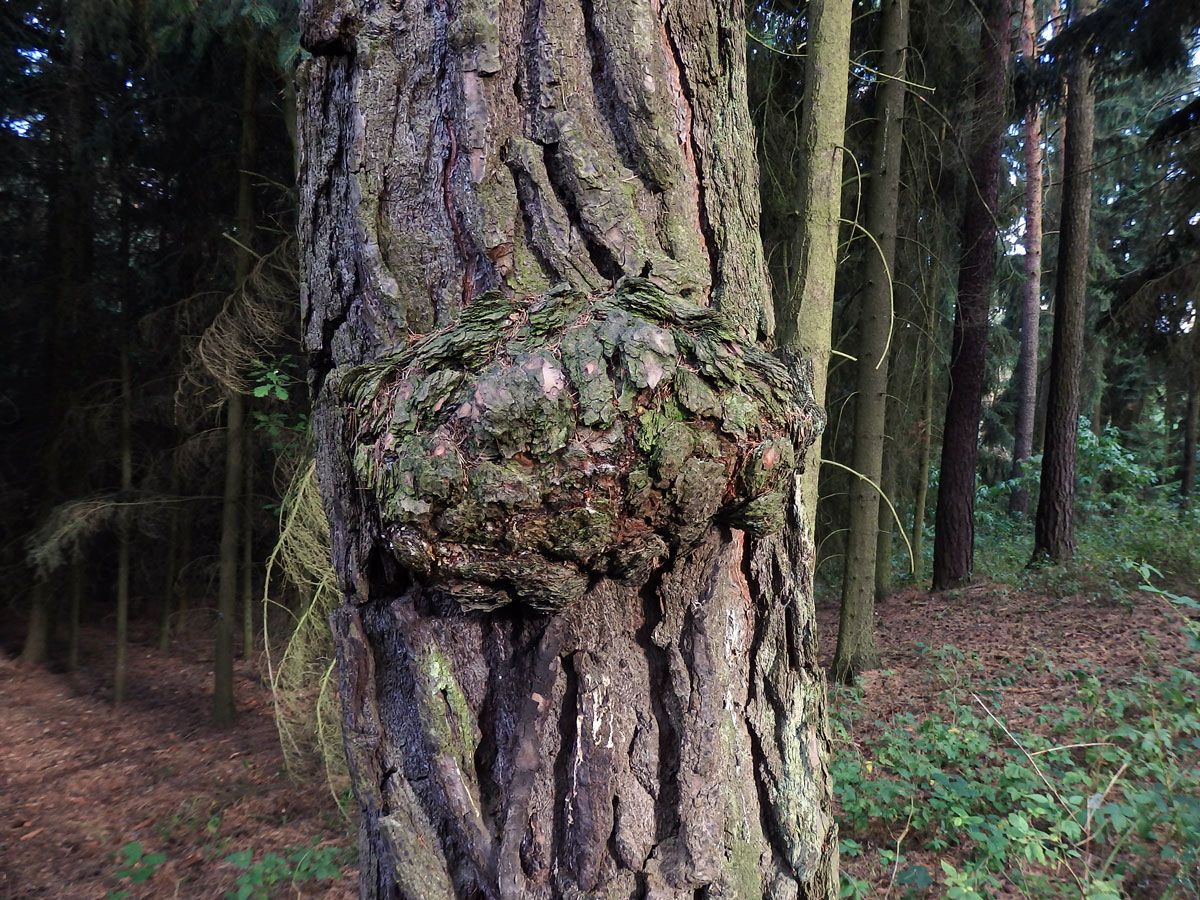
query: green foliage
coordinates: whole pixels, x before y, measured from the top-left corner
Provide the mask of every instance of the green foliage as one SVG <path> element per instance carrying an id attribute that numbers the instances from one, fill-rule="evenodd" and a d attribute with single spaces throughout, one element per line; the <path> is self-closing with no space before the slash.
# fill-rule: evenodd
<path id="1" fill-rule="evenodd" d="M 354 862 L 354 850 L 350 848 L 312 845 L 286 849 L 281 853 L 266 853 L 257 858 L 253 848 L 226 855 L 224 861 L 242 870 L 234 881 L 233 887 L 225 892 L 226 900 L 269 900 L 294 894 L 284 889 L 307 883 L 329 881 L 342 878 L 342 868 Z M 116 856 L 122 864 L 113 876 L 132 885 L 143 884 L 150 880 L 167 859 L 166 852 L 146 853 L 141 842 L 130 842 L 123 846 Z M 103 900 L 128 900 L 130 893 L 123 889 L 111 889 Z"/>
<path id="2" fill-rule="evenodd" d="M 1032 543 L 1033 518 L 1013 518 L 1008 512 L 1008 497 L 1018 481 L 1008 480 L 978 488 L 976 510 L 978 571 L 990 578 L 1054 595 L 1090 594 L 1099 599 L 1125 599 L 1138 584 L 1136 564 L 1152 559 L 1165 576 L 1188 581 L 1200 576 L 1200 510 L 1182 508 L 1175 503 L 1175 486 L 1159 484 L 1155 470 L 1141 463 L 1137 452 L 1126 444 L 1120 432 L 1110 426 L 1097 436 L 1084 416 L 1080 421 L 1077 467 L 1076 557 L 1069 565 L 1049 565 L 1028 569 Z M 1041 458 L 1032 457 L 1020 481 L 1036 498 Z"/>
<path id="3" fill-rule="evenodd" d="M 836 756 L 831 766 L 840 810 L 843 853 L 855 857 L 875 846 L 880 869 L 890 872 L 897 897 L 927 897 L 934 881 L 927 870 L 904 859 L 904 845 L 942 853 L 939 876 L 946 897 L 975 900 L 997 895 L 1007 881 L 1030 897 L 1119 900 L 1124 879 L 1140 869 L 1169 873 L 1172 890 L 1193 897 L 1200 888 L 1200 722 L 1196 706 L 1200 680 L 1196 672 L 1199 625 L 1187 623 L 1192 654 L 1158 679 L 1144 673 L 1121 687 L 1104 688 L 1098 669 L 1084 661 L 1057 676 L 1074 685 L 1075 703 L 1019 711 L 1051 726 L 1049 738 L 1009 728 L 991 709 L 987 699 L 1016 676 L 1001 676 L 999 682 L 971 684 L 972 660 L 951 646 L 929 652 L 947 686 L 940 712 L 925 717 L 903 714 L 892 720 L 868 751 L 851 745 Z M 862 711 L 849 690 L 833 705 L 833 734 L 845 737 Z M 847 877 L 843 879 L 841 897 L 870 897 L 870 884 Z M 1182 608 L 1200 609 L 1194 600 L 1147 586 Z M 1141 576 L 1153 575 L 1153 567 L 1133 567 Z M 1021 666 L 1044 665 L 1032 654 Z"/>
<path id="4" fill-rule="evenodd" d="M 298 456 L 308 444 L 309 420 L 307 412 L 296 412 L 294 403 L 287 405 L 293 398 L 292 391 L 303 382 L 297 373 L 299 364 L 290 353 L 270 361 L 255 359 L 250 370 L 251 396 L 268 404 L 266 409 L 252 409 L 255 430 L 267 433 L 272 451 L 279 455 Z"/>
<path id="5" fill-rule="evenodd" d="M 347 848 L 311 846 L 293 849 L 282 854 L 265 853 L 255 862 L 254 850 L 244 850 L 227 856 L 225 860 L 243 870 L 235 880 L 233 888 L 225 893 L 226 900 L 268 900 L 272 897 L 284 896 L 282 887 L 307 882 L 327 881 L 341 877 L 341 868 L 354 861 L 353 851 Z"/>
<path id="6" fill-rule="evenodd" d="M 131 842 L 124 845 L 117 855 L 121 864 L 114 874 L 116 878 L 134 885 L 143 884 L 152 878 L 159 868 L 166 860 L 166 854 L 162 852 L 146 853 L 141 842 Z M 106 895 L 104 900 L 124 900 L 130 896 L 129 892 L 123 889 L 112 889 Z"/>
<path id="7" fill-rule="evenodd" d="M 1157 474 L 1154 468 L 1139 462 L 1138 455 L 1123 443 L 1120 431 L 1111 425 L 1105 427 L 1100 435 L 1094 432 L 1087 417 L 1082 415 L 1079 420 L 1076 466 L 1077 500 L 1076 512 L 1081 518 L 1097 514 L 1121 513 L 1151 497 L 1157 481 Z M 1042 457 L 1037 455 L 1030 458 L 1024 466 L 1021 478 L 979 485 L 976 496 L 980 520 L 985 523 L 991 518 L 1007 515 L 1008 498 L 1016 487 L 1023 486 L 1035 497 L 1039 485 Z"/>
<path id="8" fill-rule="evenodd" d="M 259 398 L 273 397 L 281 401 L 287 401 L 290 395 L 289 390 L 296 380 L 289 368 L 292 358 L 288 353 L 271 365 L 256 359 L 253 364 L 252 377 L 255 384 L 252 391 L 254 397 Z"/>

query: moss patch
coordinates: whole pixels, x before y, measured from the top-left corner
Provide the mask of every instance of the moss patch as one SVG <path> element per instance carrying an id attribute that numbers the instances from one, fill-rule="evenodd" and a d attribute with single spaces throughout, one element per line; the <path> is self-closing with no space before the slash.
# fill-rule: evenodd
<path id="1" fill-rule="evenodd" d="M 352 408 L 357 432 L 353 462 L 360 488 L 373 492 L 389 547 L 400 562 L 431 587 L 469 608 L 491 608 L 517 599 L 540 609 L 558 609 L 580 597 L 595 576 L 643 580 L 659 555 L 687 550 L 715 518 L 767 532 L 780 525 L 786 488 L 801 449 L 819 432 L 820 412 L 788 368 L 774 356 L 737 340 L 718 314 L 666 295 L 647 281 L 627 278 L 611 291 L 589 297 L 565 289 L 516 300 L 492 292 L 476 299 L 451 329 L 430 334 L 391 359 L 352 370 L 342 380 L 343 397 Z"/>

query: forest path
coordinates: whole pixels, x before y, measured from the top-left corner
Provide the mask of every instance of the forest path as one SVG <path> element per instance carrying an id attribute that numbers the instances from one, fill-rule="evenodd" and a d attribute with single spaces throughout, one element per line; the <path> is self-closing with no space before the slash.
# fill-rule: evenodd
<path id="1" fill-rule="evenodd" d="M 188 648 L 168 655 L 137 643 L 131 644 L 128 700 L 119 708 L 109 703 L 112 640 L 102 629 L 85 630 L 83 667 L 72 674 L 20 667 L 0 651 L 0 900 L 104 900 L 113 891 L 128 890 L 128 898 L 222 898 L 241 870 L 224 859 L 237 850 L 280 853 L 318 843 L 348 848 L 353 840 L 323 780 L 299 785 L 285 777 L 268 692 L 249 665 L 239 660 L 235 674 L 239 720 L 228 730 L 210 725 L 212 662 Z M 167 858 L 143 884 L 115 879 L 121 848 L 137 840 L 147 854 L 162 850 Z M 338 884 L 311 881 L 289 888 L 289 897 L 353 897 L 350 868 Z"/>

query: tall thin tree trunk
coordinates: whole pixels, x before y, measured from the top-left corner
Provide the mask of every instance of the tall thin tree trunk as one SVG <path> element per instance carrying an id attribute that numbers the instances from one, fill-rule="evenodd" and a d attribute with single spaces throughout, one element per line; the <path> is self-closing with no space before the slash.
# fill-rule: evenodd
<path id="1" fill-rule="evenodd" d="M 128 191 L 122 188 L 120 204 L 121 229 L 119 251 L 122 268 L 120 321 L 121 335 L 120 358 L 120 490 L 121 502 L 117 522 L 116 636 L 113 701 L 117 705 L 124 701 L 127 683 L 128 621 L 131 595 L 132 521 L 133 459 L 132 413 L 133 405 L 132 371 L 133 299 L 133 272 L 131 254 L 132 227 Z"/>
<path id="2" fill-rule="evenodd" d="M 188 568 L 194 560 L 192 555 L 193 537 L 193 525 L 190 506 L 185 506 L 182 510 L 179 524 L 178 555 L 175 603 L 176 607 L 175 616 L 177 622 L 182 623 L 183 619 L 191 604 L 191 598 L 187 589 L 189 576 Z"/>
<path id="3" fill-rule="evenodd" d="M 880 502 L 878 510 L 878 526 L 874 586 L 876 602 L 884 599 L 892 590 L 893 583 L 892 560 L 892 550 L 895 520 L 887 504 Z M 895 506 L 899 506 L 896 488 L 898 482 L 896 475 L 897 464 L 895 455 L 886 453 L 886 442 L 881 479 L 882 495 L 889 498 Z"/>
<path id="4" fill-rule="evenodd" d="M 1191 504 L 1196 481 L 1198 429 L 1200 431 L 1200 316 L 1194 318 L 1191 332 L 1187 340 L 1190 347 L 1190 365 L 1188 373 L 1188 388 L 1185 411 L 1182 423 L 1183 438 L 1184 436 L 1182 462 L 1179 469 L 1181 482 L 1180 487 L 1181 504 L 1185 509 Z M 1166 424 L 1169 432 L 1170 422 Z"/>
<path id="5" fill-rule="evenodd" d="M 53 588 L 51 582 L 45 578 L 35 581 L 30 592 L 29 615 L 26 624 L 25 638 L 19 660 L 24 665 L 39 665 L 44 662 L 49 654 L 51 623 L 51 606 L 53 602 Z"/>
<path id="6" fill-rule="evenodd" d="M 797 237 L 792 251 L 793 271 L 791 290 L 781 299 L 778 332 L 779 344 L 793 348 L 813 364 L 813 397 L 824 406 L 831 345 L 841 201 L 849 59 L 850 30 L 853 8 L 852 0 L 811 0 L 808 6 L 808 41 L 805 65 L 805 89 L 800 135 L 802 173 L 799 182 Z M 820 466 L 812 463 L 801 478 L 807 529 L 813 530 L 818 503 Z"/>
<path id="7" fill-rule="evenodd" d="M 988 0 L 980 5 L 983 10 L 979 64 L 975 80 L 974 127 L 969 167 L 971 176 L 962 228 L 962 249 L 950 365 L 950 387 L 944 427 L 934 542 L 933 588 L 938 591 L 969 582 L 973 574 L 974 552 L 974 505 L 977 453 L 988 327 L 996 252 L 995 214 L 999 190 L 1001 140 L 1004 122 L 1004 101 L 1010 12 L 1008 0 Z"/>
<path id="8" fill-rule="evenodd" d="M 757 173 L 746 93 L 743 7 L 708 0 L 532 3 L 503 0 L 483 11 L 447 4 L 374 4 L 347 18 L 335 4 L 307 7 L 301 40 L 315 55 L 302 74 L 300 133 L 305 346 L 312 363 L 314 437 L 343 603 L 332 617 L 338 652 L 345 745 L 358 803 L 361 898 L 541 900 L 572 897 L 832 900 L 837 895 L 836 838 L 827 773 L 824 682 L 816 655 L 810 541 L 793 473 L 761 510 L 781 512 L 789 527 L 751 531 L 712 519 L 707 503 L 725 497 L 723 465 L 694 455 L 725 421 L 724 442 L 745 434 L 755 480 L 805 452 L 820 425 L 799 360 L 779 369 L 755 345 L 771 303 L 757 227 Z M 796 390 L 793 437 L 771 446 L 750 440 L 742 393 L 710 386 L 715 369 L 693 364 L 708 354 L 765 365 Z M 447 336 L 449 353 L 405 373 L 385 361 L 416 334 L 419 355 Z M 427 410 L 413 431 L 382 422 L 409 401 Z M 662 395 L 677 395 L 690 412 L 685 422 L 660 420 Z M 513 436 L 495 445 L 467 425 L 477 414 Z M 657 500 L 639 527 L 629 513 L 637 497 Z M 475 530 L 470 547 L 452 538 L 460 526 Z M 704 494 L 710 499 L 685 512 L 677 503 Z M 462 477 L 440 478 L 465 459 Z M 464 483 L 463 506 L 448 507 Z"/>
<path id="9" fill-rule="evenodd" d="M 919 417 L 918 460 L 916 474 L 911 545 L 914 558 L 914 577 L 918 580 L 922 579 L 924 574 L 923 542 L 932 449 L 932 425 L 934 394 L 934 355 L 936 351 L 933 334 L 936 317 L 933 307 L 930 302 L 923 342 L 922 363 L 922 398 Z"/>
<path id="10" fill-rule="evenodd" d="M 1184 440 L 1182 462 L 1180 469 L 1181 483 L 1180 487 L 1181 503 L 1184 508 L 1189 507 L 1195 486 L 1197 457 L 1197 435 L 1200 424 L 1200 392 L 1194 384 L 1188 395 L 1183 423 Z"/>
<path id="11" fill-rule="evenodd" d="M 1038 372 L 1042 253 L 1043 187 L 1042 154 L 1042 116 L 1036 100 L 1026 108 L 1022 129 L 1026 175 L 1025 239 L 1024 274 L 1020 336 L 1020 351 L 1016 376 L 1018 395 L 1014 433 L 1013 480 L 1021 479 L 1024 465 L 1032 452 Z M 1037 28 L 1034 11 L 1035 0 L 1021 0 L 1021 55 L 1031 66 L 1035 59 Z M 1009 513 L 1024 516 L 1028 511 L 1028 490 L 1018 481 L 1010 496 Z"/>
<path id="12" fill-rule="evenodd" d="M 78 668 L 79 664 L 81 636 L 80 631 L 80 622 L 87 569 L 86 560 L 80 559 L 73 563 L 70 570 L 68 589 L 68 641 L 67 670 L 72 671 Z"/>
<path id="13" fill-rule="evenodd" d="M 117 529 L 118 551 L 116 594 L 116 636 L 113 702 L 119 704 L 125 699 L 127 676 L 128 626 L 130 595 L 132 540 L 132 516 L 128 506 L 124 505 L 119 512 Z M 130 502 L 132 493 L 132 380 L 129 341 L 127 337 L 122 343 L 120 366 L 121 398 L 120 435 L 121 495 L 123 505 Z M 123 317 L 129 313 L 123 310 Z"/>
<path id="14" fill-rule="evenodd" d="M 41 343 L 46 349 L 44 373 L 46 396 L 42 422 L 46 449 L 39 494 L 47 512 L 68 497 L 77 478 L 62 460 L 61 433 L 70 401 L 75 358 L 73 344 L 76 338 L 91 275 L 93 239 L 91 205 L 92 183 L 88 172 L 87 141 L 87 92 L 84 32 L 72 7 L 68 7 L 67 35 L 69 59 L 58 152 L 61 170 L 52 180 L 52 199 L 49 205 L 48 229 L 56 263 L 51 273 L 51 315 L 44 316 Z M 32 665 L 43 663 L 49 654 L 53 608 L 61 580 L 58 573 L 35 573 L 25 639 L 19 661 Z"/>
<path id="15" fill-rule="evenodd" d="M 239 551 L 239 537 L 243 527 L 241 508 L 243 503 L 245 451 L 244 425 L 245 399 L 237 390 L 231 390 L 226 403 L 226 466 L 222 508 L 216 641 L 214 659 L 214 720 L 221 725 L 231 722 L 235 714 L 233 691 L 234 622 L 237 610 Z M 253 241 L 254 205 L 250 172 L 253 168 L 257 141 L 254 107 L 257 94 L 257 61 L 252 47 L 247 41 L 243 72 L 241 134 L 239 166 L 237 220 L 239 242 L 248 248 Z M 240 248 L 236 252 L 234 280 L 236 289 L 242 289 L 251 271 L 252 259 L 248 250 Z"/>
<path id="16" fill-rule="evenodd" d="M 166 511 L 167 523 L 164 570 L 161 594 L 161 615 L 158 646 L 164 653 L 170 649 L 174 620 L 177 609 L 177 587 L 181 562 L 180 549 L 180 511 L 177 503 L 181 489 L 181 477 L 177 455 L 173 451 L 171 457 L 171 469 L 168 493 L 169 501 Z"/>
<path id="17" fill-rule="evenodd" d="M 244 397 L 234 390 L 227 396 L 226 409 L 225 473 L 219 553 L 218 601 L 214 661 L 214 720 L 219 724 L 231 723 L 235 715 L 233 688 L 234 627 L 238 581 L 238 540 L 241 530 L 240 512 L 243 483 L 242 471 L 244 442 L 242 438 L 244 419 Z"/>
<path id="18" fill-rule="evenodd" d="M 1094 117 L 1093 63 L 1080 55 L 1072 63 L 1069 74 L 1066 119 L 1069 128 L 1063 149 L 1064 163 L 1059 249 L 1056 273 L 1055 312 L 1042 473 L 1035 527 L 1034 559 L 1070 560 L 1074 553 L 1075 469 L 1081 396 L 1081 371 L 1085 350 L 1084 346 L 1091 200 Z M 1095 8 L 1094 0 L 1079 0 L 1072 16 L 1085 16 Z"/>
<path id="19" fill-rule="evenodd" d="M 879 666 L 874 630 L 874 607 L 876 592 L 876 566 L 879 538 L 880 499 L 886 419 L 889 358 L 894 316 L 893 270 L 895 255 L 905 97 L 905 60 L 908 44 L 908 0 L 884 0 L 881 7 L 882 48 L 879 67 L 884 76 L 876 97 L 875 124 L 865 226 L 875 245 L 866 250 L 866 273 L 860 309 L 853 467 L 858 475 L 850 484 L 849 527 L 845 554 L 838 640 L 833 665 L 833 678 L 851 682 L 856 674 Z"/>
<path id="20" fill-rule="evenodd" d="M 240 571 L 241 575 L 242 619 L 242 654 L 244 658 L 250 659 L 254 648 L 255 622 L 254 610 L 256 602 L 254 594 L 253 541 L 254 514 L 251 499 L 253 495 L 254 480 L 253 447 L 251 431 L 247 429 L 244 433 L 246 446 L 244 450 L 244 482 L 242 496 L 243 531 L 241 544 L 242 556 Z"/>

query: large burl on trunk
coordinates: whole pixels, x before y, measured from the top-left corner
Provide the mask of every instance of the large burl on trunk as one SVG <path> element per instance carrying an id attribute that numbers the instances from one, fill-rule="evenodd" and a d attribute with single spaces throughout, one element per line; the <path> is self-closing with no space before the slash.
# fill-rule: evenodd
<path id="1" fill-rule="evenodd" d="M 315 55 L 302 72 L 301 105 L 305 344 L 311 360 L 316 450 L 344 603 L 332 619 L 338 646 L 346 749 L 360 809 L 361 895 L 365 898 L 833 898 L 836 894 L 836 832 L 830 813 L 824 680 L 817 666 L 811 583 L 813 548 L 802 529 L 796 478 L 821 424 L 804 361 L 764 351 L 773 327 L 757 225 L 757 173 L 745 96 L 742 5 L 704 0 L 435 0 L 429 5 L 333 0 L 305 5 L 302 40 Z"/>

